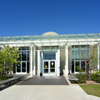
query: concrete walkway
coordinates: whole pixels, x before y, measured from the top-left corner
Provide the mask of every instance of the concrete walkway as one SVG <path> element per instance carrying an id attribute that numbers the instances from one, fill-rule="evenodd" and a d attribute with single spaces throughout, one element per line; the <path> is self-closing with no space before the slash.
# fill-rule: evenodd
<path id="1" fill-rule="evenodd" d="M 85 93 L 79 85 L 52 85 L 54 86 L 49 85 L 45 86 L 47 85 L 35 85 L 37 86 L 33 85 L 15 85 L 13 86 L 8 88 L 0 92 L 0 100 L 100 100 L 100 98 L 98 97 L 92 96 Z"/>

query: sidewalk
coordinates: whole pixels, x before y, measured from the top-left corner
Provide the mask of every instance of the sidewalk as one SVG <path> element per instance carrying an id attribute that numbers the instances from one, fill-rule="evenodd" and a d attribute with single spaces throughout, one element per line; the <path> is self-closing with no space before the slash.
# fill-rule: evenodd
<path id="1" fill-rule="evenodd" d="M 85 93 L 79 85 L 15 85 L 13 86 L 8 88 L 0 92 L 0 100 L 100 100 L 100 98 L 98 97 L 92 96 Z"/>

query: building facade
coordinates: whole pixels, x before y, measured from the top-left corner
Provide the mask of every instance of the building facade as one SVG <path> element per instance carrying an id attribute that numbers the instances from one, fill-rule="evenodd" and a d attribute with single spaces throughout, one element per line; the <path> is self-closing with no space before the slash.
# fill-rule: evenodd
<path id="1" fill-rule="evenodd" d="M 63 74 L 64 73 L 67 75 L 73 73 L 78 73 L 77 65 L 78 66 L 85 72 L 87 72 L 87 62 L 84 56 L 88 55 L 90 51 L 90 47 L 93 45 L 95 45 L 98 49 L 98 62 L 97 69 L 100 69 L 99 62 L 100 59 L 99 48 L 100 34 L 72 34 L 58 35 L 57 33 L 53 32 L 47 32 L 42 35 L 38 36 L 20 36 L 2 37 L 0 39 L 0 46 L 5 49 L 6 49 L 5 46 L 8 45 L 12 47 L 19 47 L 19 52 L 23 55 L 21 56 L 23 57 L 18 59 L 22 62 L 16 67 L 16 70 L 12 72 L 16 74 L 28 74 L 28 72 L 31 76 L 35 75 L 42 76 L 59 76 Z M 80 57 L 80 50 L 83 53 L 81 54 L 85 55 Z"/>

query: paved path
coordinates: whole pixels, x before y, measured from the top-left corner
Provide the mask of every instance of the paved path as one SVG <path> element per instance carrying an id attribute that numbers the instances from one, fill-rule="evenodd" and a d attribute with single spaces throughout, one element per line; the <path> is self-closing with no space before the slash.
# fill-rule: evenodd
<path id="1" fill-rule="evenodd" d="M 68 83 L 63 75 L 59 77 L 57 76 L 40 76 L 42 77 L 37 76 L 33 76 L 33 77 L 26 80 L 16 85 L 68 85 Z"/>
<path id="2" fill-rule="evenodd" d="M 35 85 L 37 86 L 33 85 L 15 85 L 13 86 L 8 88 L 0 92 L 0 100 L 100 100 L 100 98 L 98 97 L 92 96 L 85 93 L 79 85 L 54 85 L 53 86 L 47 85 L 48 86 L 44 85 Z"/>

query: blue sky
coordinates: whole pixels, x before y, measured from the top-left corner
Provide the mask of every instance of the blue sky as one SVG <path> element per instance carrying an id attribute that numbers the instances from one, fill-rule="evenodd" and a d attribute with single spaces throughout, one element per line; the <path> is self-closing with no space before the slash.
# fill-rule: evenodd
<path id="1" fill-rule="evenodd" d="M 51 31 L 57 32 L 59 34 L 71 34 L 90 33 L 100 33 L 100 0 L 0 0 L 0 36 L 13 36 L 32 35 L 41 35 L 46 32 Z"/>

